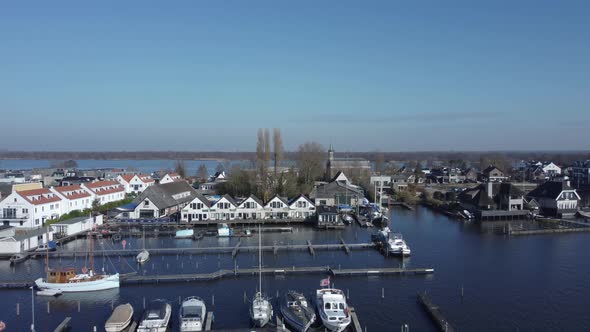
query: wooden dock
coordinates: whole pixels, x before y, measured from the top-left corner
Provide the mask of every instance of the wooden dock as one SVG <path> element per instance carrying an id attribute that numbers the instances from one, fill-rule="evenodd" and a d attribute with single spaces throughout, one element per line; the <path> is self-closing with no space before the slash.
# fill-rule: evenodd
<path id="1" fill-rule="evenodd" d="M 400 206 L 406 208 L 407 210 L 414 211 L 414 207 L 406 203 L 402 202 L 398 202 L 390 200 L 389 199 L 388 205 L 391 206 Z"/>
<path id="2" fill-rule="evenodd" d="M 54 330 L 54 332 L 63 332 L 67 331 L 70 327 L 70 325 L 71 317 L 66 317 Z"/>
<path id="3" fill-rule="evenodd" d="M 429 296 L 425 293 L 418 293 L 418 299 L 429 315 L 440 330 L 444 332 L 451 332 L 455 331 L 450 323 L 444 316 L 439 309 L 437 305 L 433 303 Z"/>
<path id="4" fill-rule="evenodd" d="M 351 250 L 363 250 L 375 248 L 375 244 L 371 243 L 359 243 L 345 244 L 341 243 L 327 244 L 313 244 L 309 241 L 305 244 L 278 244 L 261 246 L 261 251 L 273 252 L 275 255 L 281 251 L 301 251 L 308 250 L 311 255 L 315 255 L 315 250 L 343 250 L 347 252 Z M 151 255 L 186 255 L 209 254 L 232 254 L 233 258 L 240 252 L 258 252 L 259 246 L 239 246 L 225 247 L 197 247 L 175 248 L 147 248 Z M 104 255 L 113 257 L 116 256 L 135 256 L 143 249 L 138 247 L 133 249 L 111 249 L 95 250 L 93 255 L 98 256 Z M 58 251 L 49 252 L 49 258 L 83 257 L 87 255 L 87 251 L 56 250 Z"/>

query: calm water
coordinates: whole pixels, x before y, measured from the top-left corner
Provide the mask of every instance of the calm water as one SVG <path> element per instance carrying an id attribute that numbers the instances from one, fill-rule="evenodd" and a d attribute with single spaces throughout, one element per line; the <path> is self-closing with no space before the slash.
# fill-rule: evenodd
<path id="1" fill-rule="evenodd" d="M 373 267 L 380 266 L 433 267 L 436 272 L 432 276 L 332 278 L 336 287 L 350 290 L 350 302 L 358 312 L 361 323 L 369 331 L 396 331 L 406 322 L 412 331 L 432 331 L 436 330 L 416 300 L 416 292 L 427 290 L 453 324 L 461 331 L 581 331 L 590 329 L 590 318 L 586 313 L 590 291 L 586 285 L 590 277 L 590 268 L 586 263 L 590 255 L 590 242 L 587 234 L 539 236 L 509 238 L 493 234 L 475 225 L 465 225 L 419 207 L 416 211 L 392 210 L 393 229 L 402 232 L 411 246 L 413 255 L 410 259 L 385 258 L 373 250 L 355 251 L 349 256 L 340 251 L 318 251 L 314 258 L 305 251 L 264 255 L 264 265 L 276 267 L 329 265 L 347 267 Z M 248 308 L 243 299 L 244 293 L 251 298 L 256 286 L 256 278 L 241 278 L 202 283 L 188 283 L 141 286 L 124 286 L 117 290 L 85 294 L 66 294 L 57 299 L 35 298 L 37 331 L 50 331 L 66 316 L 73 316 L 74 331 L 90 331 L 95 324 L 100 330 L 110 313 L 111 303 L 133 303 L 138 317 L 144 299 L 165 298 L 174 304 L 174 319 L 177 314 L 179 296 L 199 295 L 216 315 L 215 328 L 234 328 L 248 326 Z M 154 256 L 138 273 L 150 274 L 206 272 L 235 266 L 231 255 Z M 294 233 L 264 234 L 263 243 L 304 243 L 308 239 L 315 243 L 337 243 L 339 234 L 348 242 L 365 242 L 370 238 L 369 231 L 354 226 L 342 231 L 315 231 L 301 226 Z M 4 308 L 0 317 L 9 326 L 8 331 L 27 331 L 30 323 L 31 297 L 30 290 L 1 291 L 0 302 Z M 320 275 L 303 275 L 284 277 L 265 277 L 263 286 L 269 295 L 295 288 L 310 294 L 319 286 Z M 43 260 L 30 260 L 11 270 L 7 261 L 0 262 L 1 278 L 8 280 L 41 276 L 43 269 Z M 184 247 L 188 246 L 233 245 L 237 240 L 207 238 L 198 242 L 161 237 L 146 239 L 146 246 Z M 111 272 L 115 266 L 122 274 L 139 268 L 129 258 L 109 257 L 103 266 Z M 256 253 L 239 253 L 236 264 L 243 268 L 257 266 Z M 62 260 L 61 265 L 84 265 L 84 258 Z M 68 243 L 67 249 L 84 248 L 84 240 Z M 96 247 L 115 248 L 122 245 L 105 240 Z M 139 238 L 127 239 L 132 248 L 142 246 Z M 243 239 L 243 245 L 257 245 L 257 238 Z M 21 306 L 21 317 L 15 317 L 16 302 Z M 101 267 L 104 259 L 97 257 L 95 266 Z M 460 295 L 460 286 L 464 286 L 464 299 Z M 51 314 L 47 314 L 47 301 L 51 305 Z M 385 299 L 381 298 L 381 288 L 385 288 Z M 52 266 L 60 265 L 59 260 L 52 260 Z M 81 313 L 76 312 L 80 301 Z"/>
<path id="2" fill-rule="evenodd" d="M 119 168 L 133 168 L 145 173 L 149 173 L 163 169 L 174 169 L 176 160 L 77 160 L 78 168 L 83 169 Z M 24 170 L 36 168 L 49 168 L 52 162 L 51 160 L 0 160 L 0 169 L 22 169 Z M 218 164 L 223 161 L 213 160 L 184 160 L 185 166 L 189 175 L 194 175 L 201 164 L 207 166 L 209 173 L 213 174 Z M 248 166 L 250 162 L 244 161 L 231 161 L 230 164 L 239 164 Z"/>

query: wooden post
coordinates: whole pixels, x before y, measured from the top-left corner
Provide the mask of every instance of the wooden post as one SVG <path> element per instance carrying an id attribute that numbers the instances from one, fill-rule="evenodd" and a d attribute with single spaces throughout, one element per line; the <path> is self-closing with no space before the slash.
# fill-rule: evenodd
<path id="1" fill-rule="evenodd" d="M 17 303 L 16 306 L 16 312 L 17 316 L 20 316 L 20 303 Z"/>
<path id="2" fill-rule="evenodd" d="M 80 314 L 81 309 L 80 311 L 81 307 L 80 309 L 80 301 L 79 299 L 77 305 L 78 303 L 78 311 Z"/>
<path id="3" fill-rule="evenodd" d="M 385 296 L 384 292 L 384 288 L 382 288 L 382 295 L 381 296 L 383 300 L 384 298 L 384 294 Z"/>

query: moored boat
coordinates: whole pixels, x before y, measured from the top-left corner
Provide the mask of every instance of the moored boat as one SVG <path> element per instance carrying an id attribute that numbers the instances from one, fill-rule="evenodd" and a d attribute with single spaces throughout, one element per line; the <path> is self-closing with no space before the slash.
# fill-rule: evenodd
<path id="1" fill-rule="evenodd" d="M 56 297 L 62 294 L 63 292 L 59 290 L 41 290 L 36 293 L 39 296 L 51 296 Z"/>
<path id="2" fill-rule="evenodd" d="M 231 236 L 233 232 L 232 231 L 230 227 L 226 223 L 222 223 L 218 225 L 218 234 L 216 234 L 220 237 L 227 237 Z"/>
<path id="3" fill-rule="evenodd" d="M 136 261 L 141 264 L 144 263 L 149 260 L 150 255 L 148 251 L 145 249 L 143 249 L 136 257 Z"/>
<path id="4" fill-rule="evenodd" d="M 338 289 L 324 288 L 316 291 L 316 301 L 318 312 L 323 324 L 329 331 L 340 332 L 345 330 L 351 322 L 349 310 L 345 297 L 342 291 Z"/>
<path id="5" fill-rule="evenodd" d="M 315 321 L 316 317 L 315 310 L 309 306 L 308 302 L 304 295 L 301 294 L 294 291 L 289 291 L 283 298 L 280 305 L 281 313 L 285 321 L 290 327 L 296 331 L 301 332 L 306 332 Z"/>
<path id="6" fill-rule="evenodd" d="M 273 315 L 273 309 L 272 305 L 268 299 L 263 296 L 262 289 L 262 271 L 261 269 L 262 265 L 261 234 L 261 230 L 260 225 L 258 230 L 259 254 L 259 281 L 258 290 L 255 295 L 250 307 L 250 317 L 253 323 L 257 327 L 264 327 L 271 319 Z"/>
<path id="7" fill-rule="evenodd" d="M 28 255 L 22 253 L 18 253 L 10 257 L 10 263 L 13 264 L 19 263 L 25 261 L 28 257 Z"/>
<path id="8" fill-rule="evenodd" d="M 166 332 L 170 321 L 171 313 L 171 308 L 170 304 L 162 300 L 156 300 L 149 303 L 147 308 L 144 312 L 136 332 Z"/>
<path id="9" fill-rule="evenodd" d="M 105 328 L 106 332 L 122 332 L 132 323 L 134 310 L 130 303 L 126 303 L 116 307 L 111 315 L 105 324 Z"/>
<path id="10" fill-rule="evenodd" d="M 182 303 L 180 309 L 179 316 L 180 332 L 186 332 L 201 331 L 203 330 L 204 322 L 206 315 L 206 307 L 204 302 L 201 298 L 197 297 L 187 297 Z"/>
<path id="11" fill-rule="evenodd" d="M 192 229 L 186 229 L 184 230 L 180 230 L 176 231 L 175 236 L 175 238 L 180 239 L 189 239 L 193 237 L 194 235 L 194 230 Z"/>

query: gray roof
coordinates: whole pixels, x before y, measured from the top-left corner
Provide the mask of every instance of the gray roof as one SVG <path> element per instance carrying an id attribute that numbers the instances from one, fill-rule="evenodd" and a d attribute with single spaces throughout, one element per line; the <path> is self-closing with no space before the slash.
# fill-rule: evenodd
<path id="1" fill-rule="evenodd" d="M 250 196 L 245 198 L 239 202 L 240 205 L 246 201 L 246 200 L 250 198 L 255 201 L 255 202 L 261 206 L 264 206 L 264 203 L 259 198 L 252 194 Z"/>
<path id="2" fill-rule="evenodd" d="M 181 204 L 190 202 L 197 197 L 197 193 L 194 188 L 184 181 L 179 181 L 163 184 L 159 184 L 150 186 L 143 191 L 134 201 L 136 203 L 140 203 L 149 198 L 149 200 L 160 209 L 172 207 Z M 185 192 L 190 192 L 189 196 L 184 197 L 177 199 L 173 198 L 173 196 Z"/>
<path id="3" fill-rule="evenodd" d="M 364 193 L 360 190 L 356 188 L 349 185 L 338 182 L 332 182 L 327 184 L 319 186 L 317 188 L 315 191 L 315 198 L 333 198 L 336 193 L 345 194 L 351 195 L 351 196 L 355 195 L 359 195 L 360 197 L 364 197 Z"/>
<path id="4" fill-rule="evenodd" d="M 92 218 L 91 216 L 83 216 L 85 217 L 81 217 L 73 218 L 61 221 L 54 224 L 52 225 L 69 225 L 85 221 Z"/>
<path id="5" fill-rule="evenodd" d="M 17 241 L 19 241 L 27 239 L 41 235 L 46 233 L 47 231 L 45 227 L 41 227 L 36 229 L 30 230 L 23 233 L 16 234 L 12 237 Z M 53 229 L 49 227 L 49 232 L 53 232 Z"/>

